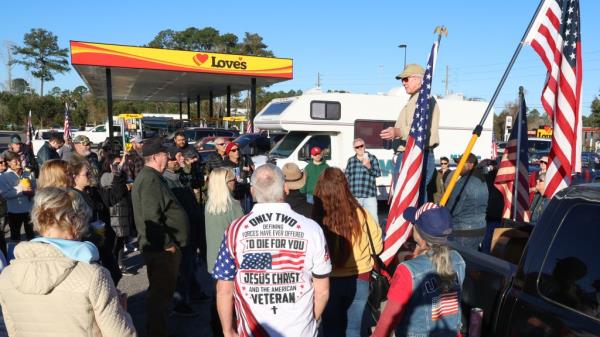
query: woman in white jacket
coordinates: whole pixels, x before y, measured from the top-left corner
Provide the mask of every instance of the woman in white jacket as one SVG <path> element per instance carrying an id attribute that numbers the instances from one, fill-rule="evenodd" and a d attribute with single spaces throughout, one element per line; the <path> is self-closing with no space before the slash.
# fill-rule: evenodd
<path id="1" fill-rule="evenodd" d="M 98 251 L 92 243 L 78 241 L 87 227 L 87 220 L 91 212 L 82 197 L 75 191 L 49 187 L 38 190 L 35 197 L 32 215 L 34 226 L 41 236 L 28 242 L 22 242 L 15 247 L 15 258 L 11 263 L 0 275 L 0 301 L 7 330 L 11 336 L 37 336 L 42 335 L 57 336 L 137 336 L 130 316 L 126 311 L 126 297 L 119 296 L 108 271 L 97 263 L 99 256 Z"/>

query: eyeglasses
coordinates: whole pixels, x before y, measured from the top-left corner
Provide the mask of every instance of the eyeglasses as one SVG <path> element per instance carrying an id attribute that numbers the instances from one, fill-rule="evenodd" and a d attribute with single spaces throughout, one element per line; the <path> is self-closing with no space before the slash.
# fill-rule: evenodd
<path id="1" fill-rule="evenodd" d="M 447 165 L 450 163 L 446 162 L 440 162 L 441 165 Z"/>
<path id="2" fill-rule="evenodd" d="M 540 161 L 540 164 L 543 164 L 548 165 L 548 162 L 546 161 Z"/>
<path id="3" fill-rule="evenodd" d="M 356 149 L 364 148 L 364 144 L 360 144 L 362 145 L 354 146 L 355 150 Z"/>
<path id="4" fill-rule="evenodd" d="M 230 152 L 237 152 L 238 150 L 236 147 L 235 149 L 231 149 Z"/>
<path id="5" fill-rule="evenodd" d="M 225 145 L 225 143 L 215 143 L 215 146 L 221 146 Z"/>

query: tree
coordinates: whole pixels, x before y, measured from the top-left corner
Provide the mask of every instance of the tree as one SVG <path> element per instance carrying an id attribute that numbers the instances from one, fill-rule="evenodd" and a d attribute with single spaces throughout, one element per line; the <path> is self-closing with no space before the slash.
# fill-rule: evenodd
<path id="1" fill-rule="evenodd" d="M 176 32 L 170 29 L 168 29 L 159 32 L 155 37 L 147 46 L 149 47 L 158 48 L 175 49 L 175 38 Z"/>
<path id="2" fill-rule="evenodd" d="M 241 49 L 242 53 L 246 55 L 265 56 L 273 56 L 272 52 L 266 49 L 267 45 L 263 41 L 263 39 L 259 34 L 246 32 L 243 41 L 241 45 Z"/>
<path id="3" fill-rule="evenodd" d="M 68 49 L 62 49 L 58 47 L 57 37 L 52 33 L 41 28 L 33 29 L 24 36 L 24 47 L 14 47 L 15 57 L 16 55 L 15 63 L 24 65 L 26 70 L 31 72 L 34 77 L 40 79 L 40 95 L 43 96 L 44 92 L 44 82 L 53 81 L 55 73 L 64 73 L 70 70 L 68 62 Z"/>
<path id="4" fill-rule="evenodd" d="M 226 33 L 226 34 L 221 35 L 218 51 L 228 53 L 233 53 L 236 51 L 238 44 L 238 37 L 234 34 L 230 33 Z"/>
<path id="5" fill-rule="evenodd" d="M 11 86 L 12 90 L 12 93 L 19 94 L 24 94 L 29 92 L 30 90 L 30 86 L 28 82 L 25 79 L 21 78 L 15 78 L 12 82 Z"/>

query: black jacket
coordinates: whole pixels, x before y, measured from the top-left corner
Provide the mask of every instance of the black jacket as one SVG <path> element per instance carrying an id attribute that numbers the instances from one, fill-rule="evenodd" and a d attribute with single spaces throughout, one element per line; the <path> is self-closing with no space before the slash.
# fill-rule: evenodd
<path id="1" fill-rule="evenodd" d="M 46 161 L 53 159 L 60 159 L 60 157 L 58 153 L 55 149 L 50 146 L 49 142 L 46 141 L 42 147 L 40 149 L 37 154 L 37 162 L 40 168 Z"/>
<path id="2" fill-rule="evenodd" d="M 139 236 L 139 244 L 142 251 L 161 252 L 174 245 L 182 247 L 188 243 L 189 229 L 189 220 L 184 208 L 168 186 L 167 181 L 159 172 L 152 168 L 145 166 L 139 173 L 134 182 L 134 186 L 132 190 L 132 199 L 135 225 Z"/>
<path id="3" fill-rule="evenodd" d="M 285 197 L 285 202 L 289 204 L 294 211 L 310 219 L 312 215 L 312 206 L 306 200 L 306 195 L 302 194 L 299 190 L 289 190 L 289 194 Z"/>

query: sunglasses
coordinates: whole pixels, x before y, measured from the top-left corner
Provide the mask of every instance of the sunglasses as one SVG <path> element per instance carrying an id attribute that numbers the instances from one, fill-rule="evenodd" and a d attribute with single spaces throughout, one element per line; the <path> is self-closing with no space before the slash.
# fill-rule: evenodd
<path id="1" fill-rule="evenodd" d="M 225 143 L 215 143 L 215 146 L 221 146 L 225 145 Z"/>
<path id="2" fill-rule="evenodd" d="M 364 144 L 356 146 L 353 148 L 357 149 L 364 148 Z"/>
<path id="3" fill-rule="evenodd" d="M 446 162 L 442 162 L 439 164 L 443 165 L 447 165 L 450 163 Z"/>
<path id="4" fill-rule="evenodd" d="M 230 152 L 237 152 L 238 151 L 237 147 L 236 149 L 231 149 Z"/>
<path id="5" fill-rule="evenodd" d="M 540 164 L 543 164 L 548 165 L 548 162 L 546 161 L 540 161 Z"/>

